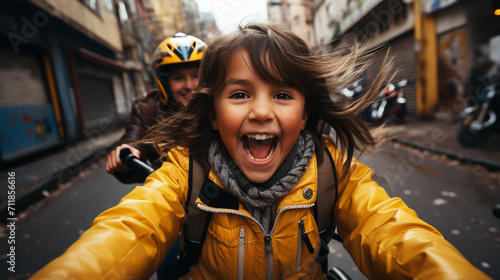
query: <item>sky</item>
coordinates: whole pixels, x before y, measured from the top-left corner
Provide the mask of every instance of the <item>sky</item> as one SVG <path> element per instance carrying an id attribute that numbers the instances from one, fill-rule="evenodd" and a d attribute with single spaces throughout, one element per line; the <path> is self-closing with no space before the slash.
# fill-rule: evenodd
<path id="1" fill-rule="evenodd" d="M 211 12 L 213 14 L 218 26 L 222 33 L 228 33 L 235 30 L 238 24 L 244 19 L 244 22 L 253 21 L 260 21 L 267 20 L 267 0 L 254 0 L 250 1 L 244 0 L 195 0 L 197 1 L 200 12 Z"/>

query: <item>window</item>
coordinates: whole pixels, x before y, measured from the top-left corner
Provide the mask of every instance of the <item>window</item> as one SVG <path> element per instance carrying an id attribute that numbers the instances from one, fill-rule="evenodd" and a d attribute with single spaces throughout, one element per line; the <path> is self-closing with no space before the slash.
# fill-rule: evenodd
<path id="1" fill-rule="evenodd" d="M 103 3 L 105 7 L 108 11 L 113 12 L 113 7 L 112 0 L 103 0 Z"/>
<path id="2" fill-rule="evenodd" d="M 121 24 L 122 23 L 127 23 L 129 19 L 128 20 L 128 15 L 126 6 L 122 1 L 118 2 L 118 12 Z"/>
<path id="3" fill-rule="evenodd" d="M 128 5 L 130 14 L 131 14 L 135 15 L 137 12 L 136 6 L 135 4 L 135 0 L 128 0 Z"/>
<path id="4" fill-rule="evenodd" d="M 97 0 L 84 0 L 84 3 L 86 3 L 88 7 L 94 11 L 98 12 Z"/>

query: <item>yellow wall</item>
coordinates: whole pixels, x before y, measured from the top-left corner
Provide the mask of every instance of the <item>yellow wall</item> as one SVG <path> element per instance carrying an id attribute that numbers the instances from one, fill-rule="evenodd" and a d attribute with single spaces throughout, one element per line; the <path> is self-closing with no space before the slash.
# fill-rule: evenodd
<path id="1" fill-rule="evenodd" d="M 416 0 L 414 2 L 415 28 L 415 42 L 417 45 L 417 111 L 420 116 L 425 117 L 432 118 L 438 102 L 438 68 L 437 63 L 438 59 L 437 48 L 436 28 L 435 19 L 433 15 L 422 13 L 423 6 L 421 2 Z"/>
<path id="2" fill-rule="evenodd" d="M 161 0 L 153 0 L 153 4 L 156 15 L 160 24 L 158 28 L 163 36 L 165 38 L 173 35 L 178 32 L 187 32 L 184 31 L 186 23 L 185 23 L 181 0 L 167 0 L 169 1 Z"/>

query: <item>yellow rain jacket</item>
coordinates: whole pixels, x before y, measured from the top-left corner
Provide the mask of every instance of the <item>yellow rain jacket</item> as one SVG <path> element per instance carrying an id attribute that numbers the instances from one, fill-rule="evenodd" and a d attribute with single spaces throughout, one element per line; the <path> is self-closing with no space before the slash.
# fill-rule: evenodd
<path id="1" fill-rule="evenodd" d="M 160 265 L 168 250 L 178 238 L 179 231 L 183 229 L 185 214 L 184 207 L 188 191 L 189 158 L 174 150 L 169 153 L 169 161 L 149 177 L 143 187 L 138 187 L 122 199 L 118 205 L 100 214 L 89 229 L 61 256 L 36 273 L 31 279 L 148 279 Z M 399 198 L 391 198 L 371 178 L 371 169 L 354 160 L 351 166 L 351 176 L 346 180 L 339 180 L 338 199 L 334 209 L 334 221 L 348 251 L 362 272 L 371 279 L 490 279 L 469 263 L 436 229 L 424 222 Z M 210 206 L 197 199 L 199 210 L 213 212 L 199 261 L 184 279 L 324 279 L 320 264 L 315 261 L 321 245 L 312 209 L 316 197 L 317 164 L 315 155 L 307 171 L 294 189 L 280 202 L 271 234 L 265 237 L 261 227 L 237 201 L 229 206 Z M 306 249 L 301 232 L 301 226 L 315 249 L 313 255 Z M 336 162 L 340 167 L 340 152 L 327 141 L 327 146 Z M 212 170 L 208 176 L 215 184 L 221 185 Z"/>

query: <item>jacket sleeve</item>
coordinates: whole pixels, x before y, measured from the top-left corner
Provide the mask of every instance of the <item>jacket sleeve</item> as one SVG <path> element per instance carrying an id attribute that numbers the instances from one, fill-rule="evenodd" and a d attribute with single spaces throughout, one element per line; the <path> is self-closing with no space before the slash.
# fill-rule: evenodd
<path id="1" fill-rule="evenodd" d="M 128 119 L 125 127 L 125 131 L 117 145 L 126 144 L 131 144 L 143 138 L 148 130 L 156 121 L 156 111 L 160 109 L 156 105 L 156 101 L 155 97 L 157 96 L 156 92 L 152 92 L 144 99 L 134 101 L 131 113 Z M 137 175 L 134 171 L 126 172 L 114 173 L 115 178 L 124 184 L 139 183 L 143 183 L 143 178 Z M 153 163 L 159 156 L 153 151 L 147 150 L 142 147 L 135 147 L 141 151 L 141 160 L 146 161 L 147 158 Z"/>
<path id="2" fill-rule="evenodd" d="M 136 100 L 132 106 L 132 110 L 126 125 L 126 129 L 124 134 L 120 140 L 118 144 L 130 143 L 134 142 L 143 138 L 148 128 L 145 123 L 143 119 L 145 112 L 142 112 L 141 107 L 148 105 L 148 108 L 152 106 L 145 100 Z"/>
<path id="3" fill-rule="evenodd" d="M 491 279 L 472 264 L 432 226 L 419 219 L 416 213 L 411 209 L 399 198 L 390 198 L 384 189 L 371 179 L 371 169 L 353 159 L 347 178 L 340 178 L 338 189 L 338 199 L 334 211 L 334 215 L 339 235 L 344 239 L 343 244 L 361 271 L 370 279 Z M 340 153 L 330 146 L 333 155 L 337 155 L 337 162 L 343 162 L 340 158 Z"/>
<path id="4" fill-rule="evenodd" d="M 178 238 L 180 229 L 183 225 L 185 212 L 183 206 L 185 202 L 188 188 L 187 164 L 183 161 L 184 168 L 180 168 L 171 162 L 167 162 L 158 170 L 148 177 L 144 186 L 136 188 L 121 200 L 118 205 L 105 211 L 96 218 L 90 228 L 62 255 L 51 262 L 35 274 L 31 279 L 148 279 L 157 270 L 167 253 Z"/>

